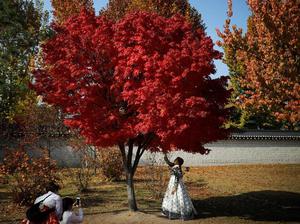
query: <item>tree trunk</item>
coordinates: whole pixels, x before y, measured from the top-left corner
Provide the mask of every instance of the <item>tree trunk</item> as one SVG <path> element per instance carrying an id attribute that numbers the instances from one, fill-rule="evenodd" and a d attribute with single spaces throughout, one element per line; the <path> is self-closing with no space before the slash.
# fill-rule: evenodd
<path id="1" fill-rule="evenodd" d="M 119 146 L 122 156 L 123 161 L 123 165 L 126 176 L 127 193 L 128 199 L 128 205 L 130 210 L 132 211 L 136 211 L 138 210 L 136 201 L 134 188 L 133 179 L 135 171 L 132 166 L 132 161 L 133 145 L 133 141 L 129 140 L 127 146 L 128 144 L 128 151 L 126 155 L 126 153 L 124 144 L 119 144 Z"/>
<path id="2" fill-rule="evenodd" d="M 128 201 L 129 209 L 132 211 L 136 211 L 138 210 L 136 202 L 135 193 L 133 182 L 133 178 L 134 174 L 131 172 L 133 171 L 129 172 L 126 176 L 127 189 L 128 197 Z"/>
<path id="3" fill-rule="evenodd" d="M 97 158 L 97 154 L 95 149 L 93 149 L 94 157 L 94 175 L 96 175 L 97 171 L 97 161 L 96 163 Z"/>
<path id="4" fill-rule="evenodd" d="M 123 163 L 124 170 L 126 175 L 126 180 L 128 197 L 128 201 L 129 209 L 132 211 L 136 211 L 138 210 L 135 196 L 134 184 L 134 180 L 133 178 L 138 165 L 139 161 L 145 150 L 153 138 L 153 134 L 151 133 L 145 138 L 143 143 L 138 143 L 136 144 L 138 147 L 135 156 L 134 160 L 132 161 L 134 143 L 135 143 L 135 139 L 129 139 L 127 143 L 128 149 L 127 154 L 126 152 L 124 143 L 119 143 L 119 148 L 121 152 Z"/>

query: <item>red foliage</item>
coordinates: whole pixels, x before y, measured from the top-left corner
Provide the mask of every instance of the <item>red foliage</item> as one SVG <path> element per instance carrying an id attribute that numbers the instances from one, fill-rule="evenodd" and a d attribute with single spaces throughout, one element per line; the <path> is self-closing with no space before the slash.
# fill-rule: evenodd
<path id="1" fill-rule="evenodd" d="M 228 94 L 225 88 L 226 78 L 212 80 L 209 75 L 215 71 L 213 59 L 221 59 L 221 53 L 213 49 L 213 41 L 200 29 L 194 31 L 191 25 L 180 14 L 169 18 L 165 18 L 153 13 L 139 12 L 129 14 L 117 22 L 112 22 L 88 12 L 82 11 L 79 16 L 72 17 L 63 24 L 54 26 L 56 35 L 43 46 L 44 60 L 49 65 L 46 70 L 39 70 L 35 72 L 36 81 L 34 86 L 38 93 L 44 96 L 44 101 L 61 106 L 66 114 L 71 115 L 65 122 L 68 126 L 79 129 L 80 133 L 92 144 L 103 147 L 110 146 L 150 133 L 155 133 L 155 139 L 150 147 L 151 151 L 161 149 L 165 151 L 177 149 L 194 152 L 206 153 L 203 144 L 225 137 L 227 133 L 220 127 L 226 117 L 227 112 L 224 108 Z"/>

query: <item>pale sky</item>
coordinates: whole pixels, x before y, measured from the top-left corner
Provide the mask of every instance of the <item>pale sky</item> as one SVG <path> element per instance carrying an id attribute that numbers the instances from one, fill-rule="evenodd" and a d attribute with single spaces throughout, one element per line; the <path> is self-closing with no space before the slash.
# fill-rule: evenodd
<path id="1" fill-rule="evenodd" d="M 206 31 L 207 35 L 211 36 L 211 37 L 215 43 L 219 38 L 216 33 L 216 28 L 223 29 L 224 22 L 226 18 L 227 6 L 227 0 L 190 0 L 190 4 L 196 8 L 201 14 L 204 22 L 207 28 Z M 245 0 L 233 0 L 233 11 L 232 24 L 236 24 L 238 28 L 239 27 L 243 28 L 244 32 L 246 29 L 247 19 L 250 13 L 247 5 Z M 226 65 L 219 60 L 215 61 L 215 63 L 217 72 L 214 78 L 219 76 L 228 74 L 228 70 Z M 97 13 L 101 8 L 106 6 L 108 0 L 94 0 L 94 6 Z M 45 9 L 51 11 L 51 5 L 50 0 L 45 0 Z M 222 49 L 217 46 L 214 47 L 222 52 Z"/>

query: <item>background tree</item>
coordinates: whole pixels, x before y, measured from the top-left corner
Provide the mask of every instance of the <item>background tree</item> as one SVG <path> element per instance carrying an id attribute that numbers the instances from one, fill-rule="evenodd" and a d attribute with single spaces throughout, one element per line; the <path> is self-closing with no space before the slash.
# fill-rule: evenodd
<path id="1" fill-rule="evenodd" d="M 28 88 L 28 84 L 31 78 L 30 75 L 30 70 L 34 64 L 34 57 L 38 51 L 38 44 L 47 35 L 46 22 L 49 14 L 42 12 L 42 5 L 40 1 L 36 1 L 35 5 L 32 1 L 10 0 L 4 0 L 0 2 L 0 120 L 1 126 L 0 134 L 1 136 L 8 131 L 8 123 L 13 121 L 16 108 L 21 106 L 22 102 L 30 98 L 35 97 L 33 92 Z"/>
<path id="2" fill-rule="evenodd" d="M 82 8 L 84 8 L 87 10 L 89 10 L 94 11 L 93 6 L 93 1 L 91 0 L 51 0 L 52 7 L 55 20 L 56 23 L 61 23 L 68 19 L 70 17 L 79 13 Z"/>
<path id="3" fill-rule="evenodd" d="M 288 1 L 274 0 L 261 1 L 257 0 L 248 0 L 248 4 L 252 13 L 248 19 L 247 29 L 246 33 L 234 26 L 230 30 L 230 18 L 232 14 L 231 5 L 231 1 L 229 1 L 229 17 L 226 21 L 223 33 L 218 32 L 223 41 L 218 44 L 223 47 L 225 52 L 225 62 L 229 67 L 232 92 L 230 103 L 236 109 L 234 115 L 240 126 L 245 125 L 250 119 L 254 119 L 260 126 L 283 127 L 287 129 L 299 129 L 300 111 L 300 99 L 299 95 L 300 91 L 300 39 L 299 35 L 300 9 L 300 5 L 299 1 L 295 0 Z"/>
<path id="4" fill-rule="evenodd" d="M 175 14 L 180 14 L 184 16 L 189 21 L 193 24 L 194 28 L 200 28 L 205 29 L 205 26 L 202 20 L 201 14 L 193 7 L 189 4 L 188 0 L 163 0 L 165 1 L 159 0 L 109 0 L 107 7 L 101 10 L 100 14 L 107 16 L 110 19 L 115 21 L 121 19 L 127 12 L 140 11 L 138 10 L 157 13 L 162 16 L 166 17 L 170 17 Z"/>
<path id="5" fill-rule="evenodd" d="M 228 134 L 220 128 L 227 115 L 224 105 L 228 94 L 225 88 L 226 78 L 211 79 L 210 74 L 215 72 L 214 59 L 220 59 L 221 55 L 218 51 L 214 50 L 211 38 L 206 36 L 202 29 L 195 30 L 185 18 L 179 15 L 169 18 L 162 17 L 154 13 L 142 12 L 129 14 L 115 23 L 109 21 L 103 16 L 98 17 L 85 10 L 79 15 L 68 20 L 62 25 L 54 25 L 56 35 L 43 46 L 44 58 L 47 68 L 36 70 L 34 87 L 46 102 L 59 106 L 67 116 L 65 122 L 69 127 L 77 129 L 86 138 L 87 142 L 96 146 L 105 147 L 118 145 L 121 152 L 126 175 L 129 206 L 131 210 L 137 210 L 133 182 L 133 177 L 137 168 L 139 161 L 145 150 L 162 151 L 182 150 L 191 152 L 204 154 L 209 152 L 202 146 L 206 143 L 223 138 Z"/>

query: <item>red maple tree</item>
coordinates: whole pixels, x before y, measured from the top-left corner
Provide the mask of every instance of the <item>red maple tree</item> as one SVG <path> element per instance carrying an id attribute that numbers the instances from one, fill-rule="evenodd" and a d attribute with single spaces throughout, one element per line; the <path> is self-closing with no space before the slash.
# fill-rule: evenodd
<path id="1" fill-rule="evenodd" d="M 204 148 L 203 144 L 226 137 L 227 132 L 220 128 L 226 117 L 227 112 L 224 108 L 228 94 L 225 88 L 227 78 L 211 79 L 210 74 L 215 72 L 214 59 L 221 59 L 221 53 L 213 49 L 213 41 L 200 29 L 194 30 L 184 17 L 177 15 L 170 18 L 165 18 L 153 13 L 139 12 L 131 13 L 116 22 L 109 21 L 103 16 L 95 16 L 92 12 L 82 11 L 79 16 L 72 17 L 63 24 L 54 26 L 56 35 L 43 46 L 44 59 L 47 66 L 45 70 L 36 70 L 34 87 L 44 98 L 46 102 L 60 106 L 68 116 L 65 121 L 67 126 L 78 129 L 90 144 L 105 147 L 117 144 L 121 151 L 127 179 L 129 207 L 132 211 L 137 209 L 133 185 L 133 177 L 140 159 L 145 150 L 160 151 L 182 150 L 197 153 L 205 154 L 209 151 Z M 136 152 L 132 153 L 135 145 Z"/>

